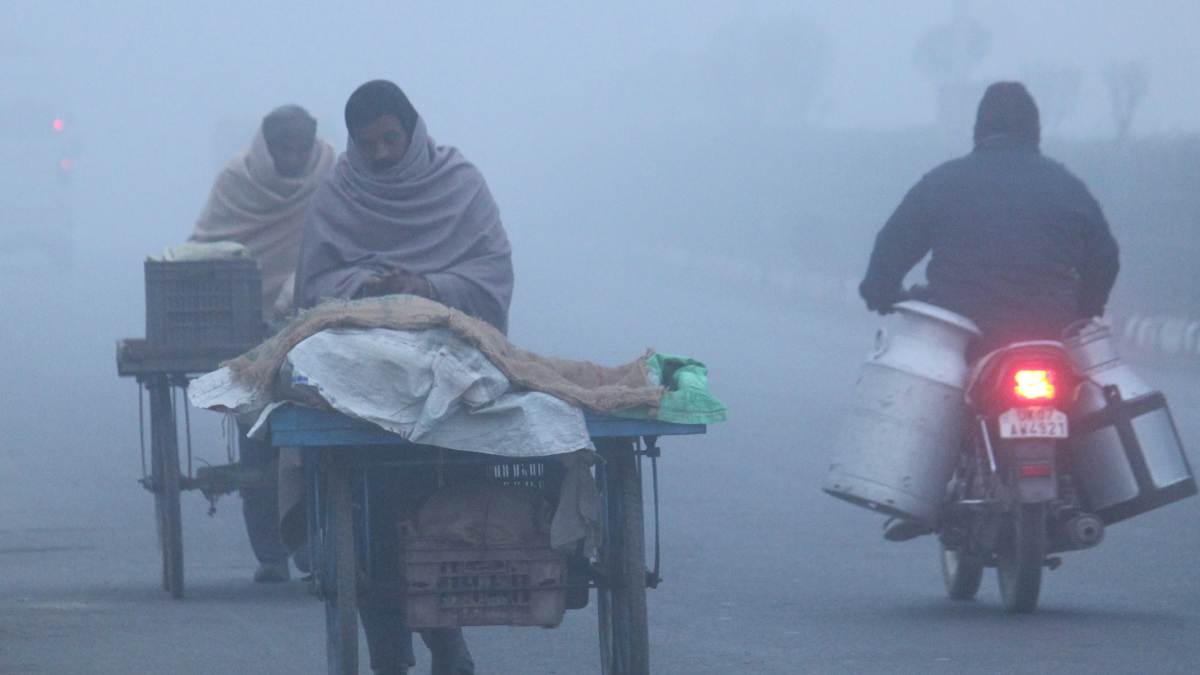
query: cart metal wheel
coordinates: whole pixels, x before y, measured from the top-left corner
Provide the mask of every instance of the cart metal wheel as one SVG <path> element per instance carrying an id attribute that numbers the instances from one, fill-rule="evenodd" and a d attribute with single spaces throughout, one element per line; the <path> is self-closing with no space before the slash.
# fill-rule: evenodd
<path id="1" fill-rule="evenodd" d="M 646 568 L 641 480 L 632 439 L 616 439 L 598 445 L 604 461 L 599 470 L 602 474 L 606 516 L 604 539 L 599 554 L 599 563 L 604 575 L 597 592 L 597 601 L 602 672 L 606 675 L 647 675 L 649 671 L 649 648 L 646 597 Z"/>
<path id="2" fill-rule="evenodd" d="M 176 599 L 183 598 L 184 588 L 182 525 L 180 499 L 181 484 L 177 432 L 169 382 L 166 375 L 158 375 L 149 380 L 152 448 L 151 460 L 157 531 L 162 559 L 162 586 Z"/>
<path id="3" fill-rule="evenodd" d="M 329 675 L 358 675 L 358 656 L 357 557 L 350 468 L 344 458 L 327 453 L 321 465 L 324 475 L 325 498 L 324 505 L 326 512 L 324 538 L 327 553 L 323 556 L 327 581 L 323 590 L 325 606 L 327 646 L 327 665 Z"/>

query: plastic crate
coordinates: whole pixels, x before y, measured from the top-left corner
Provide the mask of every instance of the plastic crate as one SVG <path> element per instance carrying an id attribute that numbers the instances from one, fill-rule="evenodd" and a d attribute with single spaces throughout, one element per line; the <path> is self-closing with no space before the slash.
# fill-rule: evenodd
<path id="1" fill-rule="evenodd" d="M 401 547 L 401 569 L 407 625 L 414 629 L 443 628 L 498 625 L 555 627 L 561 623 L 566 607 L 567 563 L 564 555 L 550 548 L 548 535 L 535 547 L 479 547 L 459 546 L 439 540 L 408 538 Z"/>
<path id="2" fill-rule="evenodd" d="M 546 460 L 517 460 L 505 462 L 498 462 L 491 464 L 489 478 L 503 485 L 514 487 L 522 487 L 536 489 L 544 489 L 547 485 L 547 464 Z"/>
<path id="3" fill-rule="evenodd" d="M 262 312 L 262 288 L 261 273 L 253 260 L 214 260 L 210 261 L 145 261 L 146 331 L 147 342 L 152 345 L 185 348 L 208 347 L 232 347 L 249 348 L 259 343 L 266 335 Z"/>

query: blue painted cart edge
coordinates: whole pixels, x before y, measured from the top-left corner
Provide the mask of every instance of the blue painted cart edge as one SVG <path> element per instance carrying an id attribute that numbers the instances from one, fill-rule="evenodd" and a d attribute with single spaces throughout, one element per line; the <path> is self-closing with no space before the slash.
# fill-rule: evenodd
<path id="1" fill-rule="evenodd" d="M 294 405 L 287 405 L 274 410 L 269 419 L 272 446 L 287 446 L 397 445 L 408 442 L 399 436 L 370 423 L 335 412 Z M 679 424 L 653 420 L 627 419 L 607 416 L 587 415 L 585 420 L 591 438 L 687 435 L 706 434 L 706 424 Z"/>

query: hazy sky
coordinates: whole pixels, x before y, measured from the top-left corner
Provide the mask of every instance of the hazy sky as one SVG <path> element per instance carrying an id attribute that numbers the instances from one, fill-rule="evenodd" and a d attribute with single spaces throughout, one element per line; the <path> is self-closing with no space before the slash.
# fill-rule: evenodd
<path id="1" fill-rule="evenodd" d="M 461 2 L 166 2 L 133 1 L 95 2 L 17 0 L 6 5 L 13 19 L 0 28 L 7 95 L 41 96 L 68 102 L 77 116 L 138 109 L 148 116 L 214 117 L 251 115 L 281 100 L 299 100 L 334 118 L 348 90 L 370 76 L 397 78 L 427 108 L 463 111 L 463 99 L 479 102 L 469 113 L 473 122 L 544 100 L 587 100 L 597 86 L 632 71 L 672 78 L 671 69 L 700 53 L 720 26 L 745 15 L 806 17 L 827 32 L 831 59 L 821 96 L 818 121 L 825 126 L 887 128 L 931 122 L 934 108 L 928 83 L 913 65 L 912 47 L 925 31 L 950 17 L 954 0 L 821 2 L 809 0 L 742 2 L 553 2 L 549 1 Z M 1111 126 L 1100 73 L 1112 61 L 1138 59 L 1149 65 L 1151 92 L 1135 126 L 1140 134 L 1200 130 L 1200 89 L 1194 82 L 1200 47 L 1193 33 L 1200 24 L 1200 3 L 1186 0 L 1143 2 L 1108 0 L 972 0 L 971 13 L 992 32 L 992 52 L 978 70 L 979 79 L 1017 76 L 1032 63 L 1075 65 L 1086 75 L 1077 111 L 1061 125 L 1063 134 L 1107 134 Z M 621 101 L 593 100 L 591 106 L 621 106 Z"/>

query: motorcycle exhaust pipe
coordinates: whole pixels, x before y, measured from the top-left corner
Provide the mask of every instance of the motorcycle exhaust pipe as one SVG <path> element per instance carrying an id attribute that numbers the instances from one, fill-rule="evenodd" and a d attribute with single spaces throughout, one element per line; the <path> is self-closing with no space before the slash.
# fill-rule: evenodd
<path id="1" fill-rule="evenodd" d="M 1066 532 L 1073 547 L 1077 549 L 1085 549 L 1094 547 L 1101 543 L 1104 537 L 1105 527 L 1103 523 L 1099 518 L 1092 514 L 1082 513 L 1071 518 L 1065 525 Z"/>

